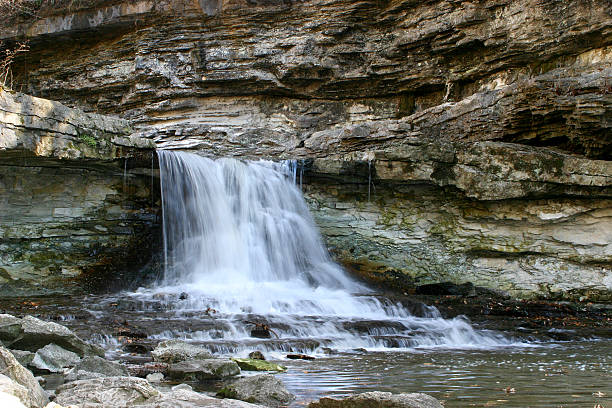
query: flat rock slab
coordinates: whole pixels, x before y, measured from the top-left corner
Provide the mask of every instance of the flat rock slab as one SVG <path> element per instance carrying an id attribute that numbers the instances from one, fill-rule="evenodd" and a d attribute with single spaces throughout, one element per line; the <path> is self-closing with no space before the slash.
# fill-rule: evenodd
<path id="1" fill-rule="evenodd" d="M 246 358 L 233 358 L 231 359 L 237 363 L 241 370 L 248 371 L 273 371 L 282 372 L 286 371 L 286 367 L 279 364 L 274 363 L 263 360 L 258 359 Z"/>
<path id="2" fill-rule="evenodd" d="M 54 401 L 63 406 L 73 405 L 90 408 L 125 408 L 129 407 L 150 408 L 181 408 L 204 407 L 237 408 L 252 408 L 261 406 L 239 401 L 221 400 L 186 389 L 177 389 L 166 393 L 162 393 L 154 388 L 145 379 L 130 377 L 109 377 L 76 381 L 60 386 L 56 391 L 57 399 Z"/>
<path id="3" fill-rule="evenodd" d="M 317 402 L 313 402 L 308 405 L 309 408 L 443 408 L 439 401 L 433 397 L 422 393 L 410 393 L 394 394 L 387 392 L 373 391 L 351 396 L 343 399 L 322 398 Z"/>
<path id="4" fill-rule="evenodd" d="M 80 361 L 80 357 L 75 353 L 64 349 L 54 344 L 49 344 L 38 350 L 35 354 L 31 364 L 34 367 L 39 369 L 57 373 L 62 372 L 64 368 L 74 366 Z"/>
<path id="5" fill-rule="evenodd" d="M 144 379 L 132 377 L 107 377 L 105 378 L 100 378 L 80 380 L 65 384 L 57 388 L 55 402 L 61 405 L 75 405 L 91 407 L 129 407 L 161 395 L 161 393 L 153 387 Z"/>
<path id="6" fill-rule="evenodd" d="M 89 356 L 84 358 L 75 365 L 74 369 L 69 372 L 65 378 L 66 383 L 67 382 L 78 380 L 116 376 L 128 376 L 129 374 L 126 367 L 118 363 L 112 362 L 96 356 Z"/>
<path id="7" fill-rule="evenodd" d="M 57 323 L 44 321 L 31 316 L 26 316 L 22 319 L 6 314 L 0 314 L 0 340 L 7 346 L 14 349 L 30 351 L 35 352 L 49 344 L 54 344 L 77 354 L 81 357 L 85 355 L 93 355 L 104 356 L 104 350 L 99 347 L 90 344 L 84 341 L 77 336 L 69 329 Z"/>
<path id="8" fill-rule="evenodd" d="M 154 361 L 168 363 L 175 363 L 187 360 L 202 359 L 208 359 L 212 358 L 212 354 L 206 348 L 188 343 L 180 340 L 170 340 L 161 342 L 158 345 L 151 353 L 153 357 Z"/>
<path id="9" fill-rule="evenodd" d="M 222 379 L 240 374 L 240 369 L 236 362 L 228 359 L 207 359 L 203 360 L 194 360 L 184 361 L 170 365 L 167 373 L 169 378 L 184 381 L 203 381 L 215 379 Z"/>

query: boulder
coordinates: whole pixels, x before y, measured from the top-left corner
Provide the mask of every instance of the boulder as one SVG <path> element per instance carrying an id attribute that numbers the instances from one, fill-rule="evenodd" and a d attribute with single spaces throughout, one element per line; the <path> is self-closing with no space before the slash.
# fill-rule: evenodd
<path id="1" fill-rule="evenodd" d="M 41 407 L 45 405 L 49 402 L 47 395 L 31 372 L 21 365 L 10 351 L 4 347 L 0 347 L 0 372 L 23 387 L 28 390 L 30 400 L 34 401 L 36 407 Z"/>
<path id="2" fill-rule="evenodd" d="M 270 362 L 264 360 L 248 358 L 249 359 L 239 358 L 233 358 L 231 359 L 237 363 L 241 370 L 248 371 L 275 371 L 282 372 L 286 371 L 286 367 L 282 366 L 282 365 Z"/>
<path id="3" fill-rule="evenodd" d="M 87 406 L 88 408 L 101 407 L 107 408 L 118 407 L 130 407 L 143 402 L 160 395 L 161 393 L 153 387 L 144 379 L 132 377 L 106 377 L 104 378 L 98 378 L 74 381 L 63 385 L 57 388 L 55 402 L 61 405 L 69 405 L 74 404 Z"/>
<path id="4" fill-rule="evenodd" d="M 138 408 L 188 408 L 203 407 L 226 408 L 252 408 L 261 407 L 261 405 L 255 405 L 250 403 L 234 400 L 221 400 L 202 394 L 189 390 L 182 389 L 180 390 L 173 390 L 167 393 L 160 394 L 159 396 L 152 398 L 144 403 L 138 405 Z"/>
<path id="5" fill-rule="evenodd" d="M 80 357 L 75 353 L 64 349 L 54 344 L 48 344 L 36 352 L 32 361 L 31 365 L 38 369 L 56 373 L 63 372 L 65 367 L 71 367 L 75 365 L 80 361 Z"/>
<path id="6" fill-rule="evenodd" d="M 0 341 L 5 345 L 10 343 L 20 336 L 22 330 L 21 327 L 21 319 L 8 314 L 0 314 Z"/>
<path id="7" fill-rule="evenodd" d="M 336 399 L 326 397 L 322 398 L 317 402 L 313 402 L 308 405 L 309 408 L 369 408 L 373 407 L 382 408 L 443 408 L 439 401 L 433 397 L 422 393 L 408 393 L 394 394 L 387 392 L 374 391 L 350 396 L 346 398 Z"/>
<path id="8" fill-rule="evenodd" d="M 96 356 L 90 356 L 84 358 L 75 365 L 74 369 L 69 372 L 65 378 L 66 383 L 67 382 L 78 380 L 116 376 L 129 376 L 128 371 L 126 367 L 118 363 L 112 362 Z"/>
<path id="9" fill-rule="evenodd" d="M 250 377 L 245 377 L 222 389 L 217 395 L 222 397 L 236 399 L 249 402 L 258 403 L 268 407 L 276 407 L 285 406 L 296 397 L 289 392 L 281 381 L 272 375 L 268 374 L 263 374 Z"/>
<path id="10" fill-rule="evenodd" d="M 262 352 L 255 350 L 257 351 L 250 352 L 248 356 L 250 359 L 261 360 L 265 360 L 265 358 Z"/>
<path id="11" fill-rule="evenodd" d="M 186 389 L 175 389 L 166 393 L 162 393 L 155 389 L 145 379 L 130 377 L 107 377 L 103 378 L 76 381 L 60 386 L 56 391 L 56 403 L 65 406 L 73 404 L 90 408 L 124 408 L 128 407 L 151 408 L 184 408 L 207 407 L 232 408 L 254 408 L 260 406 L 238 401 L 223 401 Z"/>
<path id="12" fill-rule="evenodd" d="M 169 378 L 181 381 L 203 381 L 215 379 L 222 379 L 240 374 L 240 368 L 234 361 L 227 359 L 208 359 L 204 360 L 193 360 L 178 362 L 169 366 L 167 374 Z"/>
<path id="13" fill-rule="evenodd" d="M 49 344 L 55 344 L 82 357 L 85 355 L 95 355 L 104 356 L 104 350 L 99 347 L 90 344 L 84 341 L 77 336 L 69 329 L 61 325 L 54 322 L 47 322 L 31 316 L 27 316 L 22 319 L 17 318 L 13 316 L 4 314 L 0 316 L 0 339 L 6 346 L 14 349 L 25 350 L 34 352 L 43 347 Z"/>
<path id="14" fill-rule="evenodd" d="M 32 361 L 35 355 L 35 353 L 29 351 L 17 350 L 10 350 L 10 351 L 15 357 L 20 364 L 24 366 L 28 366 Z"/>
<path id="15" fill-rule="evenodd" d="M 149 374 L 146 376 L 146 380 L 150 382 L 160 382 L 164 380 L 164 376 L 162 373 L 156 372 L 158 373 L 153 373 Z"/>
<path id="16" fill-rule="evenodd" d="M 202 359 L 210 359 L 212 356 L 208 349 L 179 340 L 169 340 L 158 343 L 158 345 L 151 353 L 155 362 L 175 363 L 187 360 Z"/>
<path id="17" fill-rule="evenodd" d="M 17 407 L 40 408 L 32 398 L 32 396 L 28 389 L 14 381 L 10 378 L 4 375 L 0 374 L 0 405 L 4 408 L 13 407 L 17 408 Z"/>

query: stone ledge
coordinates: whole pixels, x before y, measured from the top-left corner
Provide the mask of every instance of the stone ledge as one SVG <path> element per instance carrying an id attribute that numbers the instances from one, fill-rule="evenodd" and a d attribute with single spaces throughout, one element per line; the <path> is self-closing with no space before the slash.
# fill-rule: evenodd
<path id="1" fill-rule="evenodd" d="M 89 160 L 108 161 L 135 156 L 139 150 L 151 150 L 156 147 L 151 141 L 131 135 L 132 130 L 128 121 L 108 116 L 83 112 L 82 110 L 70 108 L 60 103 L 15 92 L 0 90 L 0 156 L 6 165 L 11 158 L 31 157 L 66 160 Z"/>

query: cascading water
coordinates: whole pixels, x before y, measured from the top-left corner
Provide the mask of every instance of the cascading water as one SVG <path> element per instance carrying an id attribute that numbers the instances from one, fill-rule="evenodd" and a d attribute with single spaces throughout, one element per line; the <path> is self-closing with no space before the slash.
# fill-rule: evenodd
<path id="1" fill-rule="evenodd" d="M 498 334 L 474 330 L 465 319 L 442 319 L 436 309 L 424 306 L 417 317 L 400 305 L 374 296 L 367 288 L 349 277 L 329 256 L 298 188 L 289 179 L 290 171 L 287 165 L 265 161 L 251 162 L 228 159 L 212 160 L 184 152 L 159 151 L 163 208 L 165 273 L 153 296 L 172 296 L 176 314 L 195 318 L 214 313 L 214 327 L 203 324 L 201 329 L 192 326 L 190 330 L 171 328 L 160 333 L 158 338 L 181 337 L 207 343 L 215 351 L 234 353 L 247 349 L 313 351 L 323 347 L 345 350 L 357 348 L 377 349 L 427 347 L 466 348 L 508 345 L 512 342 Z M 265 322 L 280 337 L 264 340 L 250 338 L 251 321 Z M 149 290 L 133 294 L 137 297 L 152 296 Z"/>

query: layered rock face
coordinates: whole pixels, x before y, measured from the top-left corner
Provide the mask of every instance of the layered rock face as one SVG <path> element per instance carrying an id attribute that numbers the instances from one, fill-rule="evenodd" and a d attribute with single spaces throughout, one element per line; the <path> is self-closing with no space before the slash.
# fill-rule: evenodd
<path id="1" fill-rule="evenodd" d="M 147 261 L 156 242 L 156 202 L 151 175 L 142 175 L 143 164 L 148 163 L 150 174 L 153 152 L 151 143 L 130 137 L 130 128 L 127 121 L 70 109 L 59 103 L 0 90 L 0 241 L 0 291 L 5 294 L 41 294 L 87 289 L 109 288 L 118 283 L 113 281 L 123 272 L 137 269 Z"/>
<path id="2" fill-rule="evenodd" d="M 605 1 L 508 0 L 475 2 L 431 1 L 309 1 L 173 0 L 164 2 L 92 2 L 80 9 L 43 14 L 37 22 L 16 20 L 0 30 L 0 39 L 30 38 L 31 51 L 15 64 L 16 82 L 30 93 L 131 120 L 139 137 L 154 140 L 159 147 L 196 149 L 207 155 L 304 159 L 305 189 L 316 219 L 338 258 L 367 277 L 410 286 L 442 281 L 469 282 L 518 295 L 609 300 L 612 288 L 611 207 L 612 4 Z"/>

